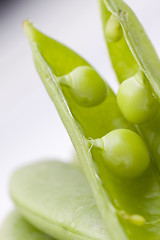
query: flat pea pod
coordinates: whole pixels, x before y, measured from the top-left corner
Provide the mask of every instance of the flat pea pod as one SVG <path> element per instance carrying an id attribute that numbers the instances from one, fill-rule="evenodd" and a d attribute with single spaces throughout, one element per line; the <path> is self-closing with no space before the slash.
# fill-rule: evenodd
<path id="1" fill-rule="evenodd" d="M 121 111 L 127 119 L 136 124 L 137 131 L 144 139 L 148 147 L 155 165 L 155 169 L 157 169 L 157 175 L 160 175 L 160 160 L 159 162 L 160 154 L 159 148 L 160 134 L 160 114 L 159 95 L 160 83 L 159 78 L 160 64 L 159 59 L 154 49 L 143 28 L 130 8 L 121 0 L 99 0 L 104 34 L 105 35 L 105 27 L 110 16 L 114 15 L 121 24 L 123 31 L 123 36 L 120 41 L 113 43 L 108 42 L 105 37 L 111 60 L 114 69 L 119 82 L 127 81 L 134 78 L 142 84 L 143 92 L 134 94 L 134 89 L 132 85 L 127 89 L 128 93 L 131 97 L 128 96 L 128 102 L 125 98 L 124 104 L 120 104 Z M 140 77 L 139 72 L 145 76 L 145 81 L 143 82 Z M 140 99 L 136 100 L 139 95 Z M 146 95 L 150 95 L 149 99 Z M 121 89 L 126 84 L 122 85 Z M 154 103 L 156 98 L 157 103 Z"/>
<path id="2" fill-rule="evenodd" d="M 94 199 L 89 186 L 83 173 L 79 168 L 61 162 L 53 161 L 48 162 L 43 162 L 31 165 L 18 170 L 14 174 L 11 180 L 10 188 L 11 196 L 20 212 L 24 218 L 37 228 L 53 237 L 59 240 L 107 240 L 108 238 L 104 224 L 99 213 Z"/>
<path id="3" fill-rule="evenodd" d="M 45 234 L 40 231 L 27 222 L 18 212 L 19 211 L 13 211 L 13 212 L 9 214 L 2 225 L 0 229 L 0 240 L 23 240 L 21 239 L 28 240 L 57 240 L 54 238 L 52 238 Z"/>
<path id="4" fill-rule="evenodd" d="M 107 95 L 105 100 L 90 108 L 86 108 L 77 103 L 73 98 L 71 89 L 66 86 L 62 86 L 58 81 L 59 77 L 66 75 L 78 67 L 83 66 L 89 66 L 89 64 L 74 52 L 63 45 L 39 32 L 29 21 L 24 22 L 24 29 L 32 47 L 33 54 L 36 67 L 47 90 L 56 107 L 61 118 L 70 136 L 80 161 L 83 170 L 87 178 L 97 205 L 105 224 L 109 238 L 113 240 L 128 240 L 139 240 L 143 239 L 150 240 L 155 240 L 160 238 L 160 226 L 159 222 L 160 214 L 159 204 L 160 198 L 160 189 L 159 176 L 152 160 L 147 169 L 139 176 L 133 179 L 127 178 L 127 180 L 113 174 L 107 169 L 101 155 L 101 150 L 94 147 L 94 139 L 98 138 L 102 138 L 111 131 L 118 129 L 129 129 L 137 133 L 137 128 L 123 117 L 117 105 L 116 97 L 107 84 Z"/>

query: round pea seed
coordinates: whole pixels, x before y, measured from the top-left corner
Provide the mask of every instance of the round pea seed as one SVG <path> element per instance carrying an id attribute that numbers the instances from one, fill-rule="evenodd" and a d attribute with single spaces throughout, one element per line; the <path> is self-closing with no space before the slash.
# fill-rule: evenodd
<path id="1" fill-rule="evenodd" d="M 156 100 L 149 89 L 142 84 L 137 81 L 135 77 L 133 77 L 129 79 L 124 81 L 120 86 L 117 96 L 117 102 L 120 109 L 125 118 L 129 121 L 133 123 L 141 123 L 145 122 L 149 120 L 153 117 L 157 110 L 158 105 Z"/>
<path id="2" fill-rule="evenodd" d="M 71 94 L 74 100 L 80 105 L 84 107 L 92 107 L 99 104 L 106 99 L 107 89 L 105 82 L 103 80 L 93 68 L 86 66 L 80 66 L 75 69 L 67 75 L 66 75 L 60 79 L 60 82 L 70 87 L 71 89 Z"/>
<path id="3" fill-rule="evenodd" d="M 113 15 L 112 14 L 108 21 L 106 25 L 105 32 L 105 34 L 107 41 L 114 42 L 116 42 L 120 40 L 123 34 L 123 31 L 121 26 L 119 22 L 115 16 Z"/>
<path id="4" fill-rule="evenodd" d="M 123 177 L 132 178 L 140 176 L 147 168 L 149 164 L 150 160 L 149 154 L 146 146 L 144 142 L 139 135 L 132 131 L 127 129 L 117 129 L 119 130 L 114 130 L 109 133 L 100 139 L 103 141 L 102 160 L 103 160 L 105 165 L 109 171 L 118 176 Z"/>

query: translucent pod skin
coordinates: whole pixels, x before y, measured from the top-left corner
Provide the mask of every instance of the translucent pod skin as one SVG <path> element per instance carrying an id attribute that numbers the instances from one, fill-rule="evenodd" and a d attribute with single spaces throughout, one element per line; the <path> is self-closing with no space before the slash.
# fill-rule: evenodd
<path id="1" fill-rule="evenodd" d="M 139 176 L 142 175 L 149 165 L 150 161 L 150 157 L 146 146 L 144 142 L 139 135 L 132 131 L 127 129 L 117 129 L 119 130 L 114 130 L 109 133 L 102 138 L 103 146 L 102 158 L 108 170 L 114 174 L 120 177 L 130 178 L 134 178 Z"/>
<path id="2" fill-rule="evenodd" d="M 107 41 L 112 42 L 116 42 L 120 40 L 123 34 L 123 31 L 121 26 L 119 22 L 115 16 L 113 15 L 112 14 L 108 21 L 106 25 L 105 32 L 105 34 Z"/>
<path id="3" fill-rule="evenodd" d="M 133 77 L 124 81 L 120 86 L 117 96 L 117 102 L 120 109 L 125 118 L 129 121 L 133 123 L 139 123 L 137 124 L 143 123 L 151 119 L 155 114 L 157 110 L 158 105 L 157 101 L 152 94 L 150 90 L 144 85 L 137 81 L 135 77 Z"/>
<path id="4" fill-rule="evenodd" d="M 104 81 L 93 68 L 86 66 L 81 66 L 79 67 L 78 67 L 68 74 L 61 78 L 60 79 L 59 81 L 64 84 L 70 87 L 72 96 L 76 102 L 80 105 L 84 107 L 91 107 L 95 106 L 99 104 L 103 101 L 105 100 L 107 93 L 107 89 L 106 85 Z"/>

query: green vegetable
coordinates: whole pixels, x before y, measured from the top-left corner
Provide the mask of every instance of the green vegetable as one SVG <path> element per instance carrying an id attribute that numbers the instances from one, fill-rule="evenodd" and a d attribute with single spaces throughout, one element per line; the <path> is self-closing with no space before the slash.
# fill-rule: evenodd
<path id="1" fill-rule="evenodd" d="M 113 66 L 120 81 L 120 82 L 133 76 L 138 72 L 139 68 L 142 70 L 148 79 L 148 83 L 159 101 L 160 99 L 160 62 L 158 57 L 153 47 L 151 42 L 147 36 L 143 28 L 135 15 L 131 9 L 121 0 L 100 0 L 100 3 L 102 11 L 102 19 L 104 32 L 105 34 L 105 27 L 109 18 L 111 14 L 115 16 L 121 25 L 123 29 L 123 39 L 115 43 L 111 43 L 107 42 L 107 44 L 111 58 Z"/>
<path id="2" fill-rule="evenodd" d="M 154 49 L 143 28 L 139 22 L 135 15 L 132 11 L 123 1 L 119 0 L 100 0 L 100 5 L 103 27 L 105 37 L 105 27 L 107 23 L 109 17 L 112 13 L 116 17 L 117 17 L 123 29 L 124 34 L 123 39 L 115 43 L 109 43 L 106 38 L 107 45 L 111 59 L 114 70 L 120 83 L 127 79 L 131 78 L 136 77 L 139 83 L 143 85 L 143 89 L 142 93 L 138 92 L 135 94 L 134 88 L 128 90 L 131 94 L 132 97 L 127 99 L 124 105 L 120 103 L 119 106 L 124 116 L 132 122 L 139 123 L 136 127 L 138 132 L 144 139 L 148 147 L 151 154 L 151 158 L 153 159 L 155 171 L 157 171 L 157 176 L 159 176 L 160 170 L 160 160 L 159 162 L 160 155 L 159 150 L 160 128 L 160 109 L 159 104 L 155 101 L 159 102 L 160 76 L 160 62 L 158 57 Z M 137 116 L 134 112 L 138 104 L 148 109 L 144 114 L 140 114 Z M 129 106 L 129 102 L 131 106 L 130 110 L 126 111 Z M 145 103 L 146 99 L 149 103 L 149 105 Z M 136 99 L 138 103 L 134 105 Z M 121 102 L 123 102 L 123 98 L 121 98 Z M 138 100 L 136 96 L 140 99 Z M 134 100 L 132 103 L 132 99 Z M 151 107 L 149 106 L 151 103 Z M 121 93 L 121 86 L 120 91 Z"/>
<path id="3" fill-rule="evenodd" d="M 126 80 L 120 87 L 117 98 L 111 89 L 85 60 L 70 49 L 55 40 L 48 37 L 41 33 L 28 21 L 24 21 L 24 29 L 32 48 L 35 65 L 49 95 L 53 101 L 74 145 L 83 172 L 77 168 L 58 163 L 44 163 L 24 168 L 15 173 L 11 182 L 11 194 L 14 201 L 23 216 L 36 227 L 48 234 L 59 239 L 77 239 L 146 240 L 160 240 L 160 153 L 159 149 L 160 131 L 160 108 L 159 104 L 160 98 L 160 62 L 151 43 L 133 12 L 122 0 L 105 0 L 100 3 L 104 33 L 114 69 L 120 83 Z M 90 209 L 89 199 L 95 206 Z M 90 189 L 87 185 L 83 173 L 85 173 Z"/>
<path id="4" fill-rule="evenodd" d="M 101 137 L 113 129 L 120 128 L 127 128 L 131 126 L 122 116 L 117 106 L 115 96 L 108 86 L 108 94 L 105 101 L 98 105 L 92 108 L 84 108 L 77 104 L 72 97 L 72 93 L 68 87 L 59 87 L 57 77 L 62 76 L 72 71 L 78 66 L 87 65 L 85 61 L 68 48 L 47 37 L 34 28 L 30 22 L 26 21 L 24 24 L 24 29 L 29 39 L 34 55 L 35 64 L 44 84 L 58 111 L 62 120 L 66 127 L 77 152 L 78 157 L 81 162 L 82 167 L 86 175 L 97 203 L 97 205 L 102 214 L 104 220 L 109 234 L 114 239 L 118 235 L 125 240 L 126 238 L 123 228 L 119 222 L 116 209 L 112 202 L 108 193 L 101 184 L 94 167 L 94 163 L 93 157 L 90 151 L 90 147 L 87 138 Z M 105 177 L 102 181 L 112 181 L 106 178 Z M 105 113 L 112 111 L 110 116 Z M 58 60 L 54 61 L 55 55 Z M 114 106 L 114 112 L 112 110 Z M 101 165 L 100 170 L 101 172 Z"/>
<path id="5" fill-rule="evenodd" d="M 50 162 L 44 162 L 25 167 L 15 172 L 11 180 L 10 192 L 13 199 L 21 214 L 32 224 L 42 231 L 57 239 L 64 240 L 62 239 L 69 240 L 73 239 L 76 240 L 106 240 L 108 239 L 104 224 L 98 211 L 92 194 L 83 172 L 78 168 L 67 164 L 55 161 Z"/>
<path id="6" fill-rule="evenodd" d="M 41 232 L 31 225 L 23 218 L 21 217 L 17 211 L 13 211 L 12 213 L 8 215 L 1 227 L 0 232 L 0 240 L 54 240 L 54 239 Z"/>
<path id="7" fill-rule="evenodd" d="M 128 120 L 135 123 L 141 123 L 135 125 L 138 132 L 147 144 L 151 156 L 154 174 L 153 176 L 159 182 L 160 169 L 159 138 L 160 140 L 160 114 L 158 100 L 159 102 L 159 95 L 160 83 L 159 79 L 160 63 L 157 55 L 150 41 L 146 35 L 142 27 L 134 14 L 128 6 L 121 0 L 105 0 L 100 2 L 100 7 L 101 11 L 104 34 L 111 59 L 113 67 L 120 83 L 124 81 L 118 92 L 117 101 L 121 111 Z M 113 43 L 108 43 L 105 33 L 105 27 L 111 14 L 115 16 L 122 26 L 124 34 L 120 41 Z M 142 234 L 141 239 L 160 239 L 159 233 L 160 223 L 159 216 L 156 221 L 148 221 L 153 224 L 152 230 L 149 231 L 156 234 L 152 236 L 146 236 Z M 157 193 L 156 196 L 152 195 L 153 196 L 148 198 L 154 200 L 157 198 Z M 151 218 L 156 215 L 156 211 L 152 211 Z M 149 187 L 144 184 L 144 187 L 143 192 Z M 147 211 L 148 205 L 146 202 L 144 209 Z M 159 192 L 159 183 L 158 184 L 157 188 Z M 159 209 L 157 209 L 157 213 L 159 214 Z M 151 186 L 155 189 L 155 185 Z M 143 224 L 147 224 L 147 221 Z"/>
<path id="8" fill-rule="evenodd" d="M 143 82 L 138 82 L 139 78 L 139 73 L 132 77 L 124 81 L 120 86 L 117 96 L 117 102 L 120 109 L 126 119 L 131 122 L 139 124 L 153 119 L 158 109 L 158 104 L 156 100 L 149 89 L 147 88 Z"/>
<path id="9" fill-rule="evenodd" d="M 114 15 L 111 15 L 111 16 L 108 21 L 106 25 L 105 33 L 106 37 L 107 40 L 111 42 L 116 42 L 120 40 L 123 34 L 123 32 L 120 24 L 117 19 Z"/>
<path id="10" fill-rule="evenodd" d="M 118 129 L 113 131 L 112 131 L 105 136 L 100 139 L 98 139 L 94 140 L 92 144 L 102 150 L 101 157 L 101 158 L 104 162 L 107 168 L 111 173 L 121 177 L 125 177 L 129 178 L 136 177 L 143 174 L 143 173 L 148 167 L 150 160 L 149 154 L 146 146 L 143 140 L 134 132 L 130 130 L 126 129 Z"/>
<path id="11" fill-rule="evenodd" d="M 107 97 L 101 102 L 93 107 L 86 108 L 76 103 L 72 91 L 69 87 L 59 83 L 59 78 L 71 72 L 78 67 L 83 66 L 89 66 L 88 63 L 75 53 L 63 45 L 39 32 L 29 21 L 24 22 L 24 28 L 31 45 L 36 67 L 49 94 L 54 103 L 74 145 L 83 170 L 89 183 L 95 199 L 98 208 L 104 221 L 110 239 L 117 239 L 121 240 L 130 239 L 145 239 L 147 240 L 160 238 L 160 228 L 159 224 L 160 212 L 159 204 L 160 198 L 160 188 L 158 172 L 154 162 L 147 160 L 148 153 L 144 154 L 145 158 L 142 163 L 140 161 L 135 175 L 139 172 L 140 176 L 126 178 L 116 176 L 116 174 L 112 174 L 109 168 L 107 168 L 105 161 L 102 161 L 102 151 L 92 146 L 91 141 L 98 138 L 102 138 L 111 131 L 117 129 L 129 129 L 133 131 L 138 132 L 137 126 L 133 125 L 124 118 L 117 105 L 116 97 L 108 85 L 107 88 Z M 143 147 L 140 153 L 146 152 Z"/>
<path id="12" fill-rule="evenodd" d="M 93 68 L 86 66 L 82 66 L 75 68 L 73 71 L 66 75 L 59 78 L 58 81 L 61 84 L 63 84 L 71 88 L 72 96 L 79 105 L 86 107 L 91 107 L 100 104 L 106 97 L 106 86 L 103 80 L 96 72 Z"/>

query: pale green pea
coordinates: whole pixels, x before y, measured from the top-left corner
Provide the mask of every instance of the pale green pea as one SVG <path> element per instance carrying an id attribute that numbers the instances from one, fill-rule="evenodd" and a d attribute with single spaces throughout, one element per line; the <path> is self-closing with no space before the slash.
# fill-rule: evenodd
<path id="1" fill-rule="evenodd" d="M 67 86 L 71 88 L 71 92 L 72 96 L 76 102 L 80 105 L 84 107 L 92 107 L 101 103 L 106 98 L 107 90 L 105 82 L 103 80 L 93 68 L 86 66 L 81 66 L 79 67 L 78 67 L 68 74 L 59 78 L 58 81 L 62 84 Z"/>
<path id="2" fill-rule="evenodd" d="M 120 109 L 125 118 L 129 121 L 133 123 L 142 123 L 147 121 L 151 119 L 155 114 L 157 110 L 158 105 L 157 102 L 149 88 L 144 85 L 142 81 L 141 84 L 136 77 L 137 76 L 134 76 L 124 81 L 120 86 L 117 96 L 117 102 Z"/>
<path id="3" fill-rule="evenodd" d="M 102 154 L 102 160 L 103 160 L 106 167 L 110 172 L 120 177 L 126 178 L 134 178 L 140 176 L 148 167 L 150 160 L 149 154 L 146 146 L 144 142 L 139 135 L 132 131 L 127 129 L 118 129 L 112 131 L 100 139 L 93 140 L 93 145 L 96 147 L 100 148 L 102 151 L 101 156 Z"/>
<path id="4" fill-rule="evenodd" d="M 115 16 L 113 15 L 112 14 L 108 21 L 106 25 L 105 31 L 106 39 L 111 42 L 116 42 L 120 40 L 123 34 L 123 31 L 121 26 L 119 22 Z"/>

